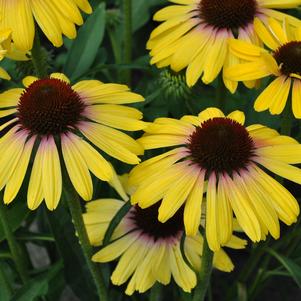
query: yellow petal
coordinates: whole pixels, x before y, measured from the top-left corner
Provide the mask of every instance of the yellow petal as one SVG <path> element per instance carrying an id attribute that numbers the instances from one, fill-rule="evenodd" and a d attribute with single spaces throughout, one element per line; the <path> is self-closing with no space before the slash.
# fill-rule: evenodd
<path id="1" fill-rule="evenodd" d="M 204 73 L 202 79 L 202 81 L 206 84 L 208 84 L 212 82 L 217 76 L 220 72 L 225 62 L 226 57 L 228 48 L 227 45 L 228 38 L 228 34 L 227 33 L 222 35 L 221 34 L 217 34 L 215 42 L 212 46 L 211 50 L 206 58 L 204 65 Z"/>
<path id="2" fill-rule="evenodd" d="M 80 152 L 83 159 L 84 159 L 89 170 L 100 179 L 104 181 L 109 181 L 113 178 L 113 173 L 111 165 L 104 159 L 102 155 L 95 150 L 91 145 L 82 139 L 75 135 L 69 135 L 69 138 L 79 151 Z"/>
<path id="3" fill-rule="evenodd" d="M 27 197 L 27 204 L 29 209 L 34 210 L 40 205 L 44 198 L 42 181 L 43 165 L 43 148 L 40 143 L 34 159 L 33 167 L 31 173 L 28 190 Z"/>
<path id="4" fill-rule="evenodd" d="M 268 30 L 262 22 L 257 18 L 255 18 L 254 24 L 254 28 L 256 32 L 260 38 L 269 48 L 273 50 L 277 49 L 280 45 L 280 44 Z"/>
<path id="5" fill-rule="evenodd" d="M 28 87 L 34 82 L 38 80 L 38 78 L 34 76 L 26 76 L 22 81 L 23 85 L 27 88 Z"/>
<path id="6" fill-rule="evenodd" d="M 299 80 L 294 80 L 293 84 L 292 95 L 292 108 L 294 116 L 299 119 L 301 118 L 301 81 Z"/>
<path id="7" fill-rule="evenodd" d="M 206 210 L 206 226 L 205 228 L 206 232 L 206 236 L 210 249 L 214 251 L 218 251 L 220 248 L 220 242 L 218 228 L 218 224 L 220 221 L 218 220 L 217 203 L 219 200 L 217 199 L 216 182 L 216 177 L 214 173 L 212 173 L 209 178 L 207 191 Z"/>
<path id="8" fill-rule="evenodd" d="M 204 184 L 205 171 L 201 171 L 188 197 L 185 205 L 184 214 L 184 219 L 185 231 L 187 235 L 191 235 L 192 236 L 197 234 L 199 227 L 201 219 L 202 205 L 203 196 Z"/>
<path id="9" fill-rule="evenodd" d="M 237 187 L 231 178 L 227 175 L 225 175 L 223 180 L 227 183 L 224 187 L 227 188 L 226 193 L 229 197 L 230 202 L 236 217 L 240 225 L 246 234 L 254 241 L 259 241 L 261 237 L 261 228 L 258 220 L 255 214 L 251 205 L 248 200 L 245 196 Z"/>
<path id="10" fill-rule="evenodd" d="M 76 190 L 79 194 L 84 200 L 91 200 L 93 192 L 92 180 L 85 160 L 84 158 L 73 142 L 74 138 L 72 139 L 66 134 L 61 136 L 61 140 L 63 157 L 65 162 L 67 171 L 71 181 Z"/>
<path id="11" fill-rule="evenodd" d="M 200 113 L 199 113 L 198 117 L 199 117 L 201 123 L 209 119 L 212 119 L 216 117 L 225 117 L 225 116 L 221 110 L 217 108 L 211 107 L 206 109 Z"/>
<path id="12" fill-rule="evenodd" d="M 233 225 L 233 215 L 231 206 L 228 198 L 225 192 L 224 181 L 220 179 L 217 190 L 216 212 L 217 218 L 217 232 L 219 236 L 219 241 L 221 245 L 225 245 L 230 239 L 232 235 Z"/>
<path id="13" fill-rule="evenodd" d="M 235 111 L 234 111 L 227 115 L 227 118 L 233 119 L 234 120 L 243 125 L 244 125 L 245 121 L 245 114 L 241 111 L 237 110 Z"/>
<path id="14" fill-rule="evenodd" d="M 186 200 L 191 191 L 194 184 L 199 175 L 198 169 L 189 167 L 183 173 L 180 178 L 176 181 L 174 183 L 169 189 L 163 199 L 159 211 L 158 220 L 164 223 L 176 213 Z"/>
<path id="15" fill-rule="evenodd" d="M 69 84 L 70 82 L 69 78 L 64 74 L 62 73 L 52 73 L 50 76 L 50 78 L 53 78 L 61 80 Z"/>
<path id="16" fill-rule="evenodd" d="M 290 180 L 296 183 L 301 184 L 301 171 L 300 169 L 296 167 L 280 161 L 274 160 L 270 158 L 266 158 L 260 157 L 262 158 L 256 158 L 256 161 L 274 173 L 280 176 Z"/>
<path id="17" fill-rule="evenodd" d="M 49 136 L 48 138 L 44 138 L 41 142 L 42 156 L 42 181 L 43 191 L 47 208 L 50 210 L 54 210 L 57 206 L 61 196 L 62 188 L 62 177 L 61 172 L 60 161 L 58 152 L 53 136 Z"/>
<path id="18" fill-rule="evenodd" d="M 117 240 L 111 243 L 107 246 L 102 249 L 98 252 L 92 257 L 92 261 L 97 262 L 108 262 L 113 260 L 117 258 L 129 248 L 137 239 L 139 235 L 139 233 L 135 232 L 137 233 L 132 233 L 124 236 Z"/>
<path id="19" fill-rule="evenodd" d="M 288 95 L 291 82 L 290 79 L 286 79 L 286 77 L 282 76 L 275 79 L 259 96 L 256 100 L 254 104 L 254 107 L 256 111 L 260 112 L 270 108 L 272 114 L 280 114 L 282 111 L 284 107 L 287 100 Z"/>
<path id="20" fill-rule="evenodd" d="M 15 169 L 8 182 L 5 189 L 4 196 L 4 203 L 9 204 L 16 196 L 22 184 L 24 178 L 27 171 L 28 166 L 34 142 L 35 142 L 35 136 L 28 141 L 26 143 L 23 150 L 22 154 L 18 163 L 18 167 Z"/>
<path id="21" fill-rule="evenodd" d="M 53 9 L 49 3 L 41 0 L 36 0 L 31 2 L 31 5 L 32 11 L 36 21 L 44 33 L 54 46 L 59 47 L 63 44 L 62 35 L 61 29 L 57 20 L 55 13 Z"/>
<path id="22" fill-rule="evenodd" d="M 173 250 L 174 251 L 170 252 L 170 261 L 171 271 L 174 279 L 177 284 L 186 292 L 191 292 L 192 288 L 194 288 L 197 282 L 196 275 L 188 266 L 183 259 L 180 249 L 180 245 L 177 245 L 172 247 Z"/>

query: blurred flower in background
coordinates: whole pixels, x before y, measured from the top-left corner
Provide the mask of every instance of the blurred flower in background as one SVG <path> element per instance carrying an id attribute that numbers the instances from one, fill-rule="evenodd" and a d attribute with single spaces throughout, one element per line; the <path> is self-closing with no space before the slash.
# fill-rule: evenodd
<path id="1" fill-rule="evenodd" d="M 183 207 L 174 216 L 165 223 L 159 222 L 157 218 L 158 214 L 159 202 L 146 209 L 142 209 L 133 205 L 113 232 L 110 243 L 95 254 L 91 260 L 98 262 L 109 262 L 118 259 L 118 263 L 111 277 L 113 284 L 122 285 L 130 278 L 125 294 L 131 295 L 136 291 L 142 293 L 149 289 L 157 282 L 168 285 L 172 277 L 180 288 L 189 293 L 198 281 L 194 270 L 200 270 L 202 252 L 203 238 L 199 231 L 195 236 L 186 236 L 181 243 L 184 231 L 183 216 Z M 87 212 L 83 216 L 91 245 L 98 246 L 102 245 L 105 234 L 111 221 L 125 203 L 116 199 L 100 199 L 86 204 Z M 222 271 L 229 272 L 233 270 L 233 263 L 224 250 L 220 249 L 214 255 L 213 263 L 214 267 Z M 244 249 L 246 241 L 232 235 L 226 246 L 235 249 Z M 183 242 L 183 256 L 181 246 Z"/>
<path id="2" fill-rule="evenodd" d="M 26 54 L 26 52 L 18 50 L 15 48 L 15 44 L 12 43 L 11 36 L 12 33 L 10 29 L 2 29 L 4 30 L 0 30 L 0 61 L 4 59 L 5 57 L 10 58 L 14 60 L 21 61 L 25 61 L 29 59 L 29 58 Z M 8 80 L 12 79 L 11 78 L 7 71 L 0 67 L 0 78 Z"/>
<path id="3" fill-rule="evenodd" d="M 262 42 L 271 50 L 269 51 L 249 43 L 235 40 L 230 40 L 230 51 L 238 57 L 243 59 L 247 62 L 234 66 L 225 70 L 225 76 L 232 80 L 255 80 L 271 76 L 276 77 L 264 90 L 255 101 L 254 107 L 256 111 L 260 112 L 269 109 L 271 114 L 280 114 L 284 109 L 289 98 L 289 94 L 292 86 L 292 109 L 293 113 L 296 118 L 301 118 L 301 27 L 294 29 L 285 28 L 285 24 L 280 23 L 273 19 L 269 19 L 267 27 L 259 20 L 255 20 L 255 29 Z"/>
<path id="4" fill-rule="evenodd" d="M 80 11 L 81 10 L 87 13 L 92 13 L 92 8 L 87 0 L 46 0 L 48 1 L 40 0 L 0 0 L 0 30 L 7 28 L 12 29 L 12 38 L 17 48 L 24 51 L 29 51 L 32 47 L 35 34 L 35 21 L 39 26 L 40 28 L 55 47 L 62 46 L 63 42 L 62 36 L 63 34 L 72 39 L 76 38 L 76 25 L 83 25 L 83 20 Z"/>
<path id="5" fill-rule="evenodd" d="M 204 83 L 209 84 L 214 80 L 224 67 L 229 67 L 238 63 L 239 59 L 232 53 L 228 51 L 228 47 L 227 43 L 229 38 L 233 38 L 245 41 L 251 41 L 256 44 L 260 44 L 259 38 L 257 34 L 254 30 L 254 20 L 256 17 L 264 21 L 269 17 L 273 17 L 279 20 L 286 20 L 288 25 L 297 26 L 301 26 L 301 22 L 296 18 L 280 12 L 274 9 L 279 9 L 294 8 L 301 4 L 300 0 L 285 1 L 277 0 L 171 0 L 175 5 L 168 6 L 157 12 L 154 16 L 154 20 L 162 22 L 151 34 L 150 38 L 147 44 L 147 48 L 150 49 L 151 63 L 156 65 L 160 68 L 168 66 L 176 72 L 186 68 L 186 77 L 188 86 L 194 86 L 201 76 Z M 223 76 L 224 82 L 227 87 L 233 94 L 237 87 L 237 82 L 229 80 Z M 256 84 L 253 80 L 245 84 L 251 88 Z"/>

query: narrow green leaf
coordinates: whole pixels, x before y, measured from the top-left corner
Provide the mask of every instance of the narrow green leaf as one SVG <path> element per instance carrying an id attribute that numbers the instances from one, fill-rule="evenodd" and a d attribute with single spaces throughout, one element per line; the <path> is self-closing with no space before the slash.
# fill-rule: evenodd
<path id="1" fill-rule="evenodd" d="M 122 219 L 127 213 L 131 207 L 131 206 L 130 202 L 126 202 L 116 214 L 111 221 L 109 226 L 105 234 L 105 236 L 103 242 L 103 246 L 107 246 L 110 241 L 112 235 L 116 227 L 118 226 Z"/>
<path id="2" fill-rule="evenodd" d="M 61 271 L 63 267 L 63 265 L 61 261 L 57 263 L 46 272 L 39 276 L 34 278 L 31 280 L 19 290 L 17 292 L 11 300 L 12 301 L 30 301 L 34 300 L 38 297 L 44 296 L 47 294 L 48 290 L 48 285 L 49 281 L 56 277 Z"/>
<path id="3" fill-rule="evenodd" d="M 14 231 L 18 229 L 23 221 L 29 213 L 26 202 L 18 199 L 10 205 L 9 204 L 7 212 L 8 216 L 8 220 L 10 225 L 10 229 Z M 0 242 L 5 239 L 5 236 L 0 222 Z"/>
<path id="4" fill-rule="evenodd" d="M 272 249 L 267 249 L 268 253 L 269 253 L 277 259 L 289 273 L 299 287 L 300 289 L 301 287 L 301 267 L 292 260 L 287 257 L 284 256 L 279 254 Z"/>
<path id="5" fill-rule="evenodd" d="M 84 73 L 91 67 L 96 57 L 97 53 L 102 41 L 104 36 L 105 26 L 105 4 L 101 3 L 95 10 L 93 14 L 88 18 L 83 26 L 79 29 L 77 39 L 73 43 L 68 55 L 64 69 L 64 73 L 73 79 L 80 77 Z"/>
<path id="6" fill-rule="evenodd" d="M 241 301 L 247 301 L 248 299 L 248 297 L 246 285 L 240 282 L 237 283 L 237 288 L 238 300 Z"/>
<path id="7" fill-rule="evenodd" d="M 164 3 L 167 1 L 163 0 L 147 0 L 149 1 L 141 0 L 135 0 L 135 5 L 133 5 L 132 17 L 133 25 L 133 31 L 135 31 L 142 27 L 142 26 L 148 22 L 151 17 L 151 7 L 158 5 L 162 5 L 167 3 Z"/>
<path id="8" fill-rule="evenodd" d="M 92 301 L 97 300 L 95 287 L 84 258 L 77 238 L 74 232 L 74 228 L 67 208 L 61 205 L 53 212 L 47 212 L 48 220 L 53 234 L 55 238 L 56 244 L 61 257 L 64 263 L 64 268 L 63 272 L 66 282 L 70 287 L 76 296 L 81 300 L 87 300 Z"/>
<path id="9" fill-rule="evenodd" d="M 8 278 L 7 277 L 7 266 L 3 263 L 1 263 L 0 266 L 0 300 L 3 301 L 10 301 L 11 299 L 12 292 L 12 288 Z"/>

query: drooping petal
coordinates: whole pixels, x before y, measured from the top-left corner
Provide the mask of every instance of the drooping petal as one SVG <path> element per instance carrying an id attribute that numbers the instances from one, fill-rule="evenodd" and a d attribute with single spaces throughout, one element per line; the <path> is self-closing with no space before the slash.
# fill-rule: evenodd
<path id="1" fill-rule="evenodd" d="M 74 144 L 72 139 L 69 138 L 68 135 L 62 135 L 61 139 L 63 156 L 68 174 L 72 183 L 76 190 L 79 194 L 84 200 L 91 200 L 93 192 L 92 180 L 86 163 L 84 158 L 80 152 Z"/>
<path id="2" fill-rule="evenodd" d="M 60 162 L 58 151 L 54 139 L 52 135 L 47 138 L 42 139 L 40 148 L 42 153 L 42 181 L 43 191 L 47 208 L 50 210 L 54 210 L 57 206 L 61 197 L 62 189 L 62 178 Z"/>

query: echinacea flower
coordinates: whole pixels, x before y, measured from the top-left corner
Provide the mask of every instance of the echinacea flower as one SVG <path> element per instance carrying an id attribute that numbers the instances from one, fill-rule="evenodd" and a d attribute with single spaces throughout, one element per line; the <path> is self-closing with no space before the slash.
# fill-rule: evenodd
<path id="1" fill-rule="evenodd" d="M 186 67 L 186 79 L 189 86 L 194 86 L 202 75 L 202 81 L 207 84 L 212 82 L 217 76 L 223 68 L 237 64 L 239 61 L 228 49 L 227 43 L 230 38 L 234 38 L 240 40 L 251 41 L 259 45 L 259 40 L 254 28 L 253 22 L 256 17 L 264 21 L 269 17 L 273 17 L 282 20 L 286 20 L 289 25 L 296 26 L 301 25 L 300 21 L 295 18 L 273 9 L 284 9 L 297 7 L 301 2 L 300 0 L 171 0 L 169 1 L 178 4 L 165 7 L 155 14 L 154 20 L 164 22 L 151 33 L 147 46 L 150 51 L 151 58 L 151 63 L 160 67 L 170 66 L 172 70 L 179 72 Z M 234 93 L 237 87 L 237 82 L 229 80 L 223 76 L 224 82 L 227 88 Z M 245 82 L 249 86 L 254 86 L 255 82 Z"/>
<path id="2" fill-rule="evenodd" d="M 299 210 L 298 203 L 289 191 L 268 174 L 263 168 L 292 181 L 301 184 L 301 170 L 291 164 L 301 163 L 301 145 L 295 140 L 287 136 L 279 135 L 277 131 L 259 124 L 244 127 L 245 115 L 237 110 L 226 116 L 218 108 L 208 108 L 196 116 L 184 116 L 179 120 L 168 118 L 159 118 L 145 129 L 146 134 L 138 140 L 146 150 L 171 146 L 171 150 L 147 160 L 132 169 L 129 178 L 130 186 L 136 186 L 136 190 L 132 196 L 132 203 L 137 204 L 142 208 L 146 208 L 162 200 L 159 210 L 158 220 L 166 223 L 184 204 L 184 222 L 187 235 L 196 235 L 200 222 L 202 197 L 206 183 L 206 235 L 209 246 L 213 251 L 217 250 L 229 240 L 232 234 L 233 222 L 233 211 L 241 228 L 254 242 L 265 238 L 269 232 L 276 240 L 280 235 L 279 220 L 289 225 L 296 221 Z"/>
<path id="3" fill-rule="evenodd" d="M 72 39 L 76 37 L 76 25 L 82 25 L 83 21 L 80 10 L 90 14 L 92 11 L 90 4 L 87 0 L 32 0 L 0 0 L 0 29 L 10 28 L 12 31 L 12 38 L 17 48 L 26 51 L 32 49 L 35 32 L 35 21 L 39 26 L 40 28 L 53 45 L 57 47 L 61 46 L 63 44 L 62 35 L 63 34 Z"/>
<path id="4" fill-rule="evenodd" d="M 273 80 L 263 91 L 256 100 L 254 106 L 255 110 L 260 112 L 269 109 L 271 114 L 280 114 L 285 107 L 290 94 L 291 86 L 292 88 L 292 109 L 293 113 L 296 118 L 301 118 L 301 27 L 294 29 L 285 29 L 285 26 L 273 19 L 269 19 L 267 27 L 259 20 L 255 20 L 255 30 L 262 41 L 270 50 L 265 49 L 249 43 L 234 40 L 230 41 L 230 50 L 239 57 L 243 57 L 247 62 L 233 66 L 225 71 L 225 75 L 232 80 L 254 80 L 272 76 Z"/>
<path id="5" fill-rule="evenodd" d="M 90 172 L 103 181 L 115 182 L 112 167 L 98 151 L 98 149 L 117 159 L 130 164 L 140 163 L 137 155 L 143 153 L 143 149 L 132 137 L 115 129 L 133 131 L 142 129 L 145 124 L 141 121 L 142 113 L 135 109 L 120 104 L 144 101 L 140 95 L 130 92 L 128 86 L 116 84 L 106 84 L 96 80 L 87 80 L 81 81 L 71 86 L 67 77 L 62 74 L 56 73 L 47 78 L 40 79 L 33 77 L 27 77 L 23 81 L 26 88 L 14 88 L 0 94 L 0 151 L 1 155 L 0 160 L 1 171 L 0 176 L 0 191 L 5 187 L 4 196 L 4 202 L 9 203 L 15 198 L 20 188 L 32 157 L 33 165 L 29 181 L 27 200 L 29 209 L 36 209 L 44 199 L 48 208 L 52 210 L 56 208 L 60 199 L 62 190 L 62 163 L 66 166 L 67 173 L 75 189 L 84 200 L 92 199 L 93 188 Z"/>
<path id="6" fill-rule="evenodd" d="M 108 262 L 118 259 L 118 263 L 111 277 L 112 283 L 116 285 L 122 285 L 129 279 L 126 291 L 126 294 L 130 295 L 137 291 L 142 293 L 149 289 L 157 282 L 159 282 L 165 285 L 169 284 L 172 278 L 184 291 L 189 292 L 194 288 L 197 282 L 197 277 L 194 271 L 199 269 L 201 264 L 202 247 L 203 241 L 202 235 L 198 232 L 195 236 L 185 236 L 183 244 L 183 249 L 190 266 L 186 263 L 181 250 L 181 240 L 184 232 L 183 217 L 183 209 L 179 210 L 168 222 L 164 223 L 159 222 L 157 218 L 159 204 L 156 204 L 146 209 L 142 209 L 137 206 L 132 206 L 128 212 L 123 218 L 113 233 L 110 244 L 104 247 L 93 256 L 92 260 L 96 262 Z M 101 246 L 106 231 L 111 221 L 120 209 L 125 203 L 116 199 L 102 199 L 86 203 L 87 212 L 83 216 L 89 238 L 92 245 L 97 246 Z M 213 265 L 218 269 L 227 272 L 232 271 L 234 267 L 232 262 L 224 250 L 220 249 L 214 254 Z M 233 235 L 226 246 L 236 249 L 243 249 L 247 242 Z"/>

